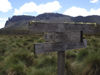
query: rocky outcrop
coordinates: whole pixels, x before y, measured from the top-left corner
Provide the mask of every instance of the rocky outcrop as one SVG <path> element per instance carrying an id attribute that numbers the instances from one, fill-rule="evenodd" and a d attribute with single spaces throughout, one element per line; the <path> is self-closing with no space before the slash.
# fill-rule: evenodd
<path id="1" fill-rule="evenodd" d="M 28 23 L 29 21 L 34 20 L 35 17 L 33 16 L 28 16 L 22 15 L 20 16 L 13 16 L 13 17 L 8 19 L 5 24 L 5 27 L 4 28 L 17 29 L 27 29 Z"/>
<path id="2" fill-rule="evenodd" d="M 98 33 L 99 35 L 100 29 L 100 16 L 97 16 L 97 15 L 82 17 L 84 16 L 73 17 L 61 14 L 57 13 L 43 13 L 45 14 L 41 14 L 35 17 L 33 16 L 19 15 L 21 16 L 14 16 L 11 18 L 9 18 L 5 25 L 6 26 L 2 29 L 15 30 L 27 30 L 28 28 L 29 22 L 35 20 L 33 21 L 38 21 L 45 22 L 43 21 L 48 22 L 59 22 L 57 23 L 61 22 L 59 23 L 64 22 L 88 22 L 97 23 L 99 26 L 96 27 L 96 33 Z"/>
<path id="3" fill-rule="evenodd" d="M 31 20 L 40 21 L 44 22 L 42 21 L 51 22 L 67 22 L 65 21 L 69 22 L 73 22 L 72 21 L 70 16 L 62 15 L 64 14 L 52 13 L 43 13 L 45 14 L 41 14 L 35 17 L 33 16 L 27 16 L 23 15 L 19 16 L 13 16 L 12 18 L 8 19 L 8 20 L 5 25 L 5 28 L 12 28 L 17 29 L 19 28 L 22 29 L 20 28 L 24 29 L 22 28 L 26 29 L 28 24 L 28 22 L 33 21 Z"/>

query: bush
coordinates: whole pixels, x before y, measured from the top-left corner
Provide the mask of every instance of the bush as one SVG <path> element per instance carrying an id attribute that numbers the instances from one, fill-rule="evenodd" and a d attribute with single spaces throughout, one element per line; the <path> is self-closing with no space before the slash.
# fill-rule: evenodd
<path id="1" fill-rule="evenodd" d="M 96 75 L 100 74 L 100 57 L 99 53 L 93 53 L 95 54 L 91 54 L 85 59 L 85 63 L 83 64 L 85 64 L 84 69 L 82 73 L 82 75 Z"/>
<path id="2" fill-rule="evenodd" d="M 66 71 L 65 70 L 66 74 L 67 75 L 75 75 L 74 72 L 74 71 L 70 63 L 68 62 L 67 61 L 65 65 Z"/>
<path id="3" fill-rule="evenodd" d="M 66 56 L 68 59 L 73 58 L 77 57 L 76 56 L 76 53 L 73 51 L 67 51 Z"/>
<path id="4" fill-rule="evenodd" d="M 46 56 L 42 57 L 40 60 L 36 61 L 38 62 L 36 66 L 37 68 L 41 68 L 49 66 L 56 66 L 56 58 L 53 56 Z"/>
<path id="5" fill-rule="evenodd" d="M 7 75 L 26 75 L 27 73 L 26 74 L 27 70 L 27 67 L 26 69 L 25 65 L 21 62 L 17 64 L 13 64 L 8 67 L 6 71 Z"/>
<path id="6" fill-rule="evenodd" d="M 38 69 L 33 67 L 31 68 L 30 69 L 27 74 L 28 75 L 57 75 L 57 71 L 56 67 L 52 66 L 50 66 L 46 67 L 38 68 Z"/>
<path id="7" fill-rule="evenodd" d="M 88 50 L 87 49 L 83 49 L 82 51 L 81 49 L 77 56 L 77 60 L 80 61 L 82 61 L 85 57 L 86 59 L 86 57 L 88 54 Z"/>
<path id="8" fill-rule="evenodd" d="M 34 54 L 30 52 L 25 50 L 26 51 L 21 50 L 23 51 L 20 51 L 16 53 L 14 53 L 13 57 L 19 59 L 19 61 L 21 61 L 25 63 L 27 67 L 34 65 L 35 65 L 34 56 Z"/>

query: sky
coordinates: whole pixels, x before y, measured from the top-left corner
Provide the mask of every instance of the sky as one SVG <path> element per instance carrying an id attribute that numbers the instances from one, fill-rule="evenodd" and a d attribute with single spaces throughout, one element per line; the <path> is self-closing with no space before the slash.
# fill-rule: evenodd
<path id="1" fill-rule="evenodd" d="M 7 18 L 10 18 L 15 15 L 27 15 L 36 16 L 43 13 L 59 13 L 75 17 L 77 16 L 81 16 L 96 15 L 100 15 L 100 0 L 0 0 L 0 28 L 3 28 L 5 26 L 5 22 L 9 19 Z"/>

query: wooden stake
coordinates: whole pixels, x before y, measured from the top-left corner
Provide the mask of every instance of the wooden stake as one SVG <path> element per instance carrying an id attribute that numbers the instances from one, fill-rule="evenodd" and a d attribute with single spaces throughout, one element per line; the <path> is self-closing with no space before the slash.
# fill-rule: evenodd
<path id="1" fill-rule="evenodd" d="M 65 75 L 65 51 L 58 51 L 58 75 Z"/>

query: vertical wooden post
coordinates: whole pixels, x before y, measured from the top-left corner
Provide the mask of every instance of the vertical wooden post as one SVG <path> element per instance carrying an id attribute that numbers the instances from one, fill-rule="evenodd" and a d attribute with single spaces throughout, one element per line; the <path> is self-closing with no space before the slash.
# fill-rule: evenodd
<path id="1" fill-rule="evenodd" d="M 83 43 L 83 31 L 80 31 L 80 42 Z"/>
<path id="2" fill-rule="evenodd" d="M 36 50 L 35 47 L 35 43 L 34 45 L 34 49 L 33 54 L 34 52 L 34 57 L 37 58 L 37 55 L 35 51 Z"/>
<path id="3" fill-rule="evenodd" d="M 65 51 L 58 51 L 58 75 L 65 75 Z"/>

